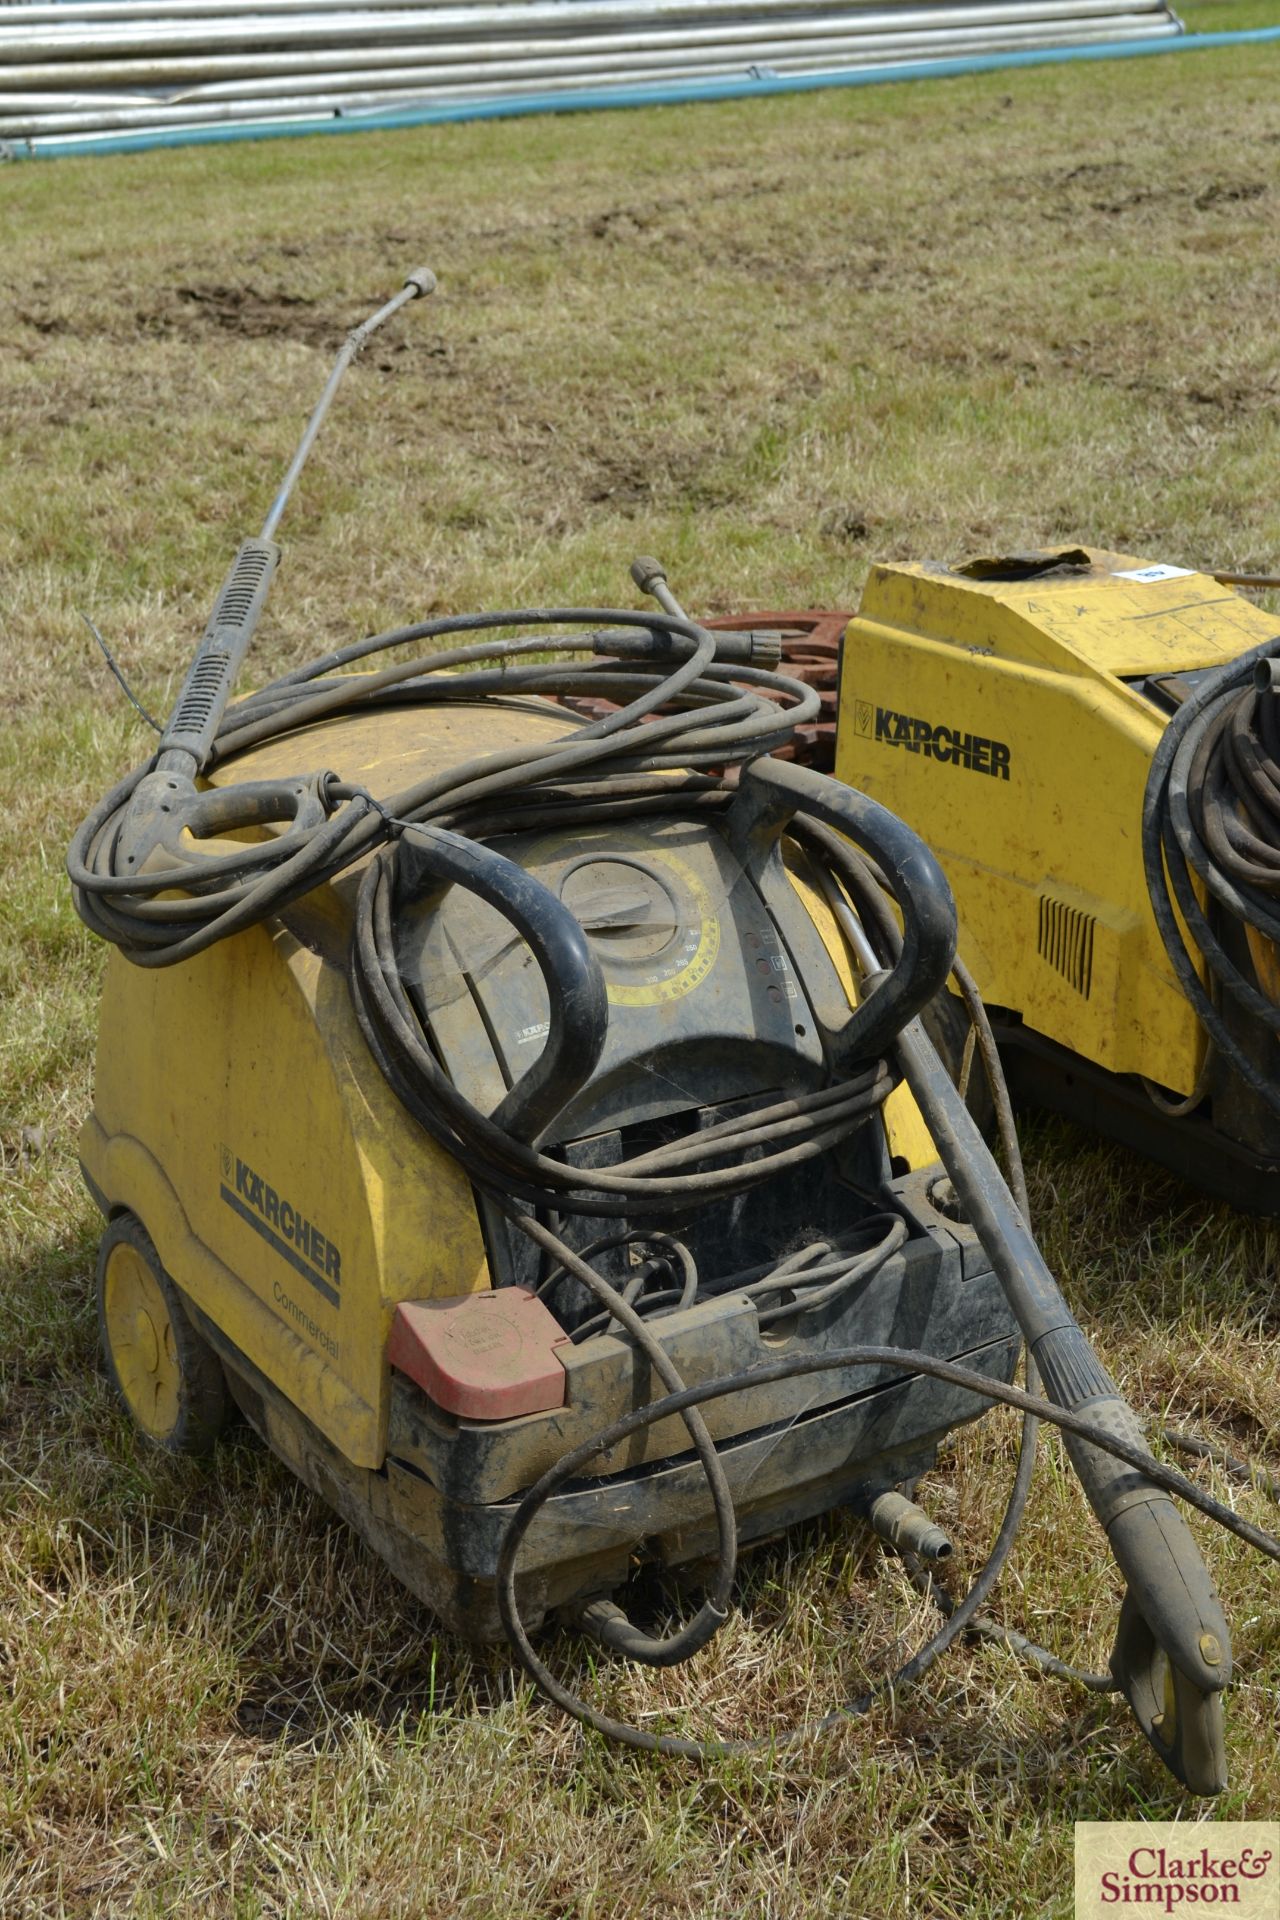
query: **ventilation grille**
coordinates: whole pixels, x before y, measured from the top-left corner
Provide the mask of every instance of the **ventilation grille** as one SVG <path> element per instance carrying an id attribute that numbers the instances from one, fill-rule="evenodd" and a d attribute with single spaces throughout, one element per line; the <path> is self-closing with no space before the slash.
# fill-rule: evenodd
<path id="1" fill-rule="evenodd" d="M 241 626 L 248 617 L 254 598 L 267 572 L 271 555 L 269 551 L 261 548 L 242 551 L 219 600 L 212 624 Z"/>
<path id="2" fill-rule="evenodd" d="M 184 732 L 199 733 L 207 723 L 228 669 L 229 655 L 225 652 L 202 652 L 195 663 L 190 680 L 169 729 L 169 733 Z"/>
<path id="3" fill-rule="evenodd" d="M 1095 922 L 1091 915 L 1049 896 L 1041 895 L 1039 902 L 1038 951 L 1041 957 L 1058 972 L 1086 999 L 1089 995 L 1091 987 Z"/>

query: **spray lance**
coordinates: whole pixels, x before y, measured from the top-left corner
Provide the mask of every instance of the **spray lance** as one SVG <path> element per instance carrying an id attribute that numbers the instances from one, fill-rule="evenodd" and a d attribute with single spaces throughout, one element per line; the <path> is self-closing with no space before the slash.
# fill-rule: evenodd
<path id="1" fill-rule="evenodd" d="M 428 267 L 418 267 L 407 276 L 401 290 L 347 336 L 258 535 L 242 542 L 219 593 L 148 772 L 134 787 L 115 855 L 117 867 L 127 877 L 145 871 L 160 850 L 186 864 L 180 841 L 184 830 L 197 839 L 289 819 L 286 837 L 306 835 L 326 819 L 330 811 L 325 774 L 279 781 L 245 782 L 221 791 L 198 792 L 194 781 L 210 763 L 217 734 L 238 675 L 258 625 L 282 555 L 273 536 L 346 371 L 376 330 L 407 304 L 434 291 L 437 277 Z M 201 864 L 202 881 L 212 883 L 219 875 L 217 861 Z"/>

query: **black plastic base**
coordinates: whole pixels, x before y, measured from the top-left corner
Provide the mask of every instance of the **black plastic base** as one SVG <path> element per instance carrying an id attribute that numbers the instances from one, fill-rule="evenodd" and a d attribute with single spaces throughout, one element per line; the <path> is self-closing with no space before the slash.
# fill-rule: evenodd
<path id="1" fill-rule="evenodd" d="M 1264 1156 L 1217 1130 L 1205 1113 L 1198 1112 L 1174 1119 L 1157 1109 L 1140 1081 L 1111 1073 L 995 1010 L 990 1013 L 1014 1102 L 1061 1114 L 1140 1153 L 1187 1181 L 1191 1186 L 1246 1213 L 1280 1218 L 1280 1122 L 1276 1128 L 1276 1157 Z"/>

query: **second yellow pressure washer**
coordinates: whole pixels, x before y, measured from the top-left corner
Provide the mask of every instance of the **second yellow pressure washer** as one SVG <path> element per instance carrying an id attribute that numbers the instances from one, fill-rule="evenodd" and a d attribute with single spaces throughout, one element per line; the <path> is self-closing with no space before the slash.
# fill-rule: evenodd
<path id="1" fill-rule="evenodd" d="M 1280 622 L 1214 577 L 1185 567 L 1078 547 L 947 566 L 875 565 L 842 649 L 836 773 L 901 815 L 936 851 L 956 895 L 965 953 L 989 1010 L 1015 1096 L 1073 1115 L 1247 1210 L 1280 1214 L 1280 696 Z"/>

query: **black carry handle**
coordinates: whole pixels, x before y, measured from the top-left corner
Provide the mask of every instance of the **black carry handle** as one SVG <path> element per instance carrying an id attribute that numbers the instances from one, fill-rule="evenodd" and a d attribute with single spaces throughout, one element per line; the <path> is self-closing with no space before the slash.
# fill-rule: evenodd
<path id="1" fill-rule="evenodd" d="M 525 869 L 487 847 L 437 826 L 413 826 L 403 833 L 396 852 L 396 886 L 399 899 L 414 899 L 441 882 L 456 884 L 479 896 L 511 922 L 531 948 L 547 989 L 550 1029 L 542 1052 L 488 1118 L 525 1143 L 535 1144 L 596 1068 L 609 1027 L 607 994 L 601 967 L 576 916 Z"/>
<path id="2" fill-rule="evenodd" d="M 900 1030 L 944 988 L 954 962 L 958 920 L 951 888 L 936 858 L 910 828 L 873 799 L 821 773 L 769 757 L 760 757 L 743 768 L 740 785 L 727 817 L 728 838 L 749 871 L 759 871 L 790 820 L 801 812 L 842 834 L 873 858 L 884 874 L 903 917 L 903 946 L 899 957 L 834 1038 L 834 1053 L 839 1066 L 876 1058 L 889 1050 Z"/>

